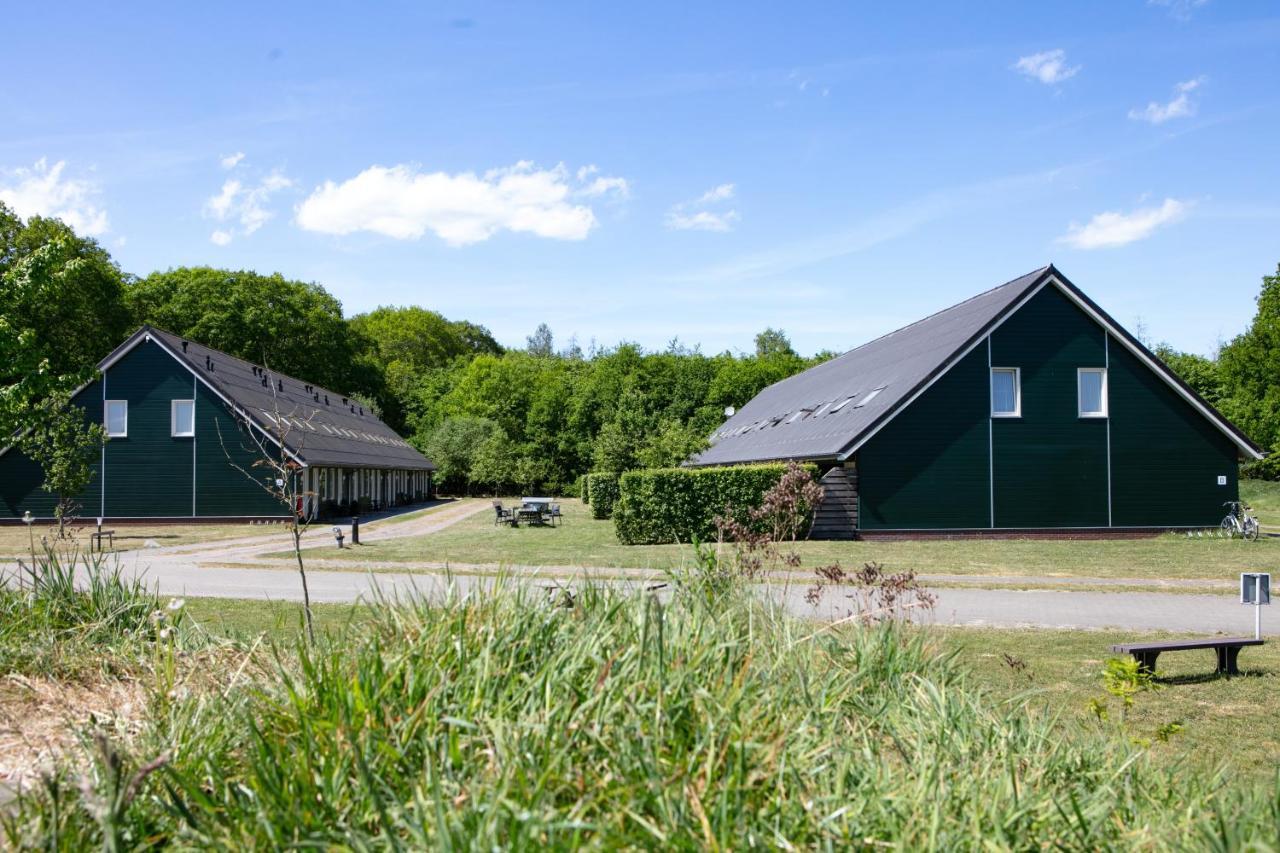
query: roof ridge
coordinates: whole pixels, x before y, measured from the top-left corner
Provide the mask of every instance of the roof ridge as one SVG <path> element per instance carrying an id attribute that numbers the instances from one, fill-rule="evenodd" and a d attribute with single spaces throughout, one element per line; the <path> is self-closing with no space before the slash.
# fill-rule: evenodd
<path id="1" fill-rule="evenodd" d="M 1040 275 L 1052 268 L 1052 264 L 1047 264 L 1041 267 L 993 287 L 946 307 L 933 312 L 924 317 L 865 342 L 840 354 L 831 362 L 885 339 L 967 304 L 1026 278 Z"/>
<path id="2" fill-rule="evenodd" d="M 307 381 L 271 368 L 265 365 L 237 356 L 188 337 L 179 335 L 171 331 L 149 324 L 144 324 L 143 328 L 153 332 L 157 332 L 179 340 L 189 342 L 221 356 L 234 360 L 269 373 L 280 380 L 287 379 L 304 387 L 309 386 L 316 392 L 332 394 L 338 397 L 351 397 L 350 393 L 344 395 L 331 389 L 319 386 Z M 215 377 L 221 387 L 221 377 Z M 184 352 L 179 354 L 185 357 L 188 354 Z M 373 416 L 381 422 L 381 417 Z"/>

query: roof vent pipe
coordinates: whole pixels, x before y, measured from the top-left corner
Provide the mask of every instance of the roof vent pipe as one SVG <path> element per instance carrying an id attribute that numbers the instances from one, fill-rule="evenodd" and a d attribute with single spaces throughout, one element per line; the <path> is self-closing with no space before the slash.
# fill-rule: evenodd
<path id="1" fill-rule="evenodd" d="M 188 345 L 188 341 L 184 340 L 181 343 L 181 347 L 184 354 L 187 352 Z"/>
<path id="2" fill-rule="evenodd" d="M 324 395 L 324 402 L 327 407 L 329 404 L 329 400 L 327 395 L 328 394 Z"/>
<path id="3" fill-rule="evenodd" d="M 283 392 L 283 385 L 282 380 L 278 380 L 278 390 L 279 392 Z"/>

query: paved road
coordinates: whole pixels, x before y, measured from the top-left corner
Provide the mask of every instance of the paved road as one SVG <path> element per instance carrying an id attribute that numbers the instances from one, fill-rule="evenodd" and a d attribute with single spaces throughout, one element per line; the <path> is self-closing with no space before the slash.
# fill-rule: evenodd
<path id="1" fill-rule="evenodd" d="M 1029 590 L 950 587 L 934 588 L 939 602 L 933 612 L 917 611 L 923 619 L 946 625 L 1080 629 L 1118 628 L 1139 631 L 1251 634 L 1253 608 L 1241 606 L 1231 596 L 1190 593 L 1187 589 L 1222 587 L 1218 582 L 1170 581 L 1164 585 L 1185 588 L 1181 593 L 1084 591 L 1069 588 L 1074 584 L 1149 583 L 1135 580 L 952 576 L 932 577 L 933 582 L 1028 583 L 1062 588 Z M 121 555 L 122 570 L 156 585 L 163 595 L 300 600 L 301 590 L 297 573 L 287 561 L 262 559 L 261 554 L 286 548 L 278 531 L 273 536 L 130 552 Z M 307 573 L 311 595 L 314 602 L 350 602 L 384 596 L 422 595 L 439 601 L 451 585 L 457 594 L 468 594 L 494 584 L 494 566 L 454 567 L 466 573 L 449 575 L 435 566 L 423 564 L 406 571 L 323 570 Z M 828 589 L 817 607 L 804 599 L 809 585 L 806 578 L 797 583 L 778 580 L 760 586 L 761 595 L 783 604 L 794 615 L 826 619 L 848 616 L 853 602 L 841 589 Z M 490 508 L 482 502 L 466 501 L 409 521 L 374 523 L 361 535 L 368 540 L 431 533 Z M 543 587 L 581 583 L 593 575 L 571 567 L 544 569 L 515 566 L 506 570 L 518 582 Z M 638 591 L 652 584 L 656 573 L 604 568 L 595 577 L 595 581 Z M 1264 633 L 1280 636 L 1280 620 L 1264 616 Z M 258 564 L 250 569 L 217 563 Z"/>
<path id="2" fill-rule="evenodd" d="M 1252 633 L 1252 608 L 1239 605 L 1233 598 L 1219 595 L 1078 591 L 945 588 L 936 590 L 937 606 L 924 620 L 946 625 L 1080 629 L 1122 628 L 1137 631 L 1246 634 Z M 264 568 L 216 568 L 158 559 L 149 565 L 136 564 L 131 570 L 159 588 L 163 595 L 300 600 L 301 591 L 296 571 Z M 439 601 L 451 584 L 456 594 L 469 594 L 494 585 L 494 576 L 435 573 L 322 571 L 307 574 L 311 595 L 314 602 L 350 602 L 384 596 L 420 595 Z M 792 614 L 825 619 L 840 618 L 850 613 L 854 603 L 838 588 L 828 588 L 817 607 L 804 600 L 808 585 L 774 582 L 760 587 L 762 595 L 784 604 Z M 540 587 L 570 586 L 586 581 L 586 575 L 573 580 L 527 571 L 514 577 L 514 581 Z M 648 587 L 651 580 L 613 578 L 599 581 L 633 591 Z M 1280 621 L 1264 616 L 1264 633 L 1280 636 Z"/>

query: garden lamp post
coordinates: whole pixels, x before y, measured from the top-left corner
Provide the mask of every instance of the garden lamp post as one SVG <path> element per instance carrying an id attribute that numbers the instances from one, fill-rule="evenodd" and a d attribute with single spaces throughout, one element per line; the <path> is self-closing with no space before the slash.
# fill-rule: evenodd
<path id="1" fill-rule="evenodd" d="M 341 550 L 343 547 L 343 532 L 340 526 L 334 525 L 332 530 L 336 540 L 338 549 Z"/>
<path id="2" fill-rule="evenodd" d="M 29 510 L 24 512 L 22 520 L 27 526 L 29 531 L 29 540 L 31 560 L 31 571 L 35 570 L 33 527 L 34 518 Z M 23 583 L 21 573 L 19 573 L 19 585 L 22 589 Z"/>

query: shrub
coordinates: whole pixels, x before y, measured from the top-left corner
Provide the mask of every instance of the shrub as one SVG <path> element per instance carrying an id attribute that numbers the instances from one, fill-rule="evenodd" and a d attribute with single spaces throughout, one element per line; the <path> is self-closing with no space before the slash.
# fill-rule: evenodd
<path id="1" fill-rule="evenodd" d="M 591 499 L 592 516 L 596 519 L 606 519 L 611 517 L 619 494 L 619 474 L 611 472 L 595 473 L 587 475 L 587 489 Z"/>
<path id="2" fill-rule="evenodd" d="M 584 505 L 590 505 L 589 492 L 589 475 L 585 474 L 579 476 L 578 480 L 579 486 L 579 496 Z"/>
<path id="3" fill-rule="evenodd" d="M 680 468 L 633 471 L 623 474 L 619 483 L 619 497 L 613 515 L 619 540 L 625 544 L 649 544 L 709 540 L 717 534 L 715 519 L 729 511 L 739 523 L 750 523 L 750 511 L 759 507 L 766 492 L 779 482 L 787 470 L 787 465 L 773 464 L 688 469 Z M 811 476 L 816 474 L 815 466 L 801 466 Z M 807 526 L 799 534 L 807 533 Z"/>

